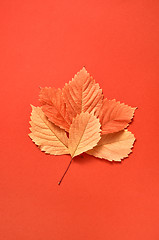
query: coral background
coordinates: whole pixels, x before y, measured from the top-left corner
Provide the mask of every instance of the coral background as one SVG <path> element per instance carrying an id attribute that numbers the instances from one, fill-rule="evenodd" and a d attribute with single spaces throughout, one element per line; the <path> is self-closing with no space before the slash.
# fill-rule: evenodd
<path id="1" fill-rule="evenodd" d="M 0 240 L 66 240 L 103 240 L 107 239 L 112 240 L 120 239 L 125 240 L 159 240 L 159 164 L 158 149 L 159 114 L 158 110 L 159 66 L 159 0 L 98 0 L 66 0 L 27 0 L 0 0 L 0 80 L 1 125 L 0 176 Z M 65 170 L 70 160 L 70 156 L 51 156 L 43 154 L 32 142 L 28 136 L 29 130 L 30 104 L 38 105 L 39 86 L 48 86 L 63 87 L 84 65 L 103 89 L 105 97 L 111 99 L 115 98 L 132 106 L 138 106 L 134 120 L 129 128 L 135 135 L 137 139 L 132 154 L 121 163 L 112 163 L 85 155 L 83 159 L 78 156 L 73 162 L 61 186 L 57 184 Z"/>

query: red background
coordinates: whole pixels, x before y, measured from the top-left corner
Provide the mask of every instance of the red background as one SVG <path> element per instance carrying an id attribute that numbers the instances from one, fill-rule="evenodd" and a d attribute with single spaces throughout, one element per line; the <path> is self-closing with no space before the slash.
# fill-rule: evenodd
<path id="1" fill-rule="evenodd" d="M 0 240 L 61 240 L 65 239 L 74 240 L 88 239 L 93 240 L 114 240 L 118 239 L 127 240 L 159 240 L 159 192 L 158 121 L 159 115 L 158 111 L 159 41 L 159 0 L 152 0 L 105 0 L 84 0 L 60 0 L 31 1 L 9 0 L 0 0 L 0 75 L 1 83 L 0 92 L 1 114 L 0 187 Z M 70 160 L 70 156 L 51 156 L 43 154 L 32 142 L 28 136 L 29 130 L 30 104 L 38 105 L 39 86 L 48 86 L 63 87 L 84 65 L 100 85 L 103 90 L 105 97 L 111 99 L 115 98 L 132 106 L 138 106 L 133 123 L 129 128 L 135 135 L 137 139 L 132 154 L 120 164 L 112 163 L 85 155 L 84 159 L 77 157 L 70 169 L 61 186 L 57 185 Z"/>

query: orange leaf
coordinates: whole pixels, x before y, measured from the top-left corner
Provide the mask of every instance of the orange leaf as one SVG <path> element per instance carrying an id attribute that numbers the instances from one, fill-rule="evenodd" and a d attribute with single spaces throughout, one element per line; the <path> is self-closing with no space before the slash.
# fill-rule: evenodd
<path id="1" fill-rule="evenodd" d="M 69 150 L 72 157 L 72 158 L 88 150 L 93 148 L 97 144 L 100 139 L 100 124 L 98 119 L 94 116 L 93 115 L 86 112 L 87 113 L 81 113 L 79 116 L 78 114 L 74 120 L 73 118 L 73 121 L 70 127 L 68 144 Z"/>
<path id="2" fill-rule="evenodd" d="M 65 84 L 65 86 L 63 89 L 63 93 L 64 99 L 66 103 L 67 110 L 69 114 L 71 121 L 78 114 L 82 112 L 86 112 L 90 113 L 95 112 L 100 110 L 98 109 L 102 106 L 103 96 L 102 91 L 99 86 L 86 70 L 84 67 L 80 72 L 78 72 L 69 84 Z"/>
<path id="3" fill-rule="evenodd" d="M 102 134 L 106 134 L 120 131 L 127 127 L 129 123 L 133 117 L 134 113 L 136 108 L 133 108 L 123 103 L 118 102 L 115 100 L 110 100 L 104 99 L 103 104 L 100 110 L 99 117 L 100 122 L 102 127 Z"/>
<path id="4" fill-rule="evenodd" d="M 29 135 L 33 142 L 40 147 L 41 150 L 44 151 L 49 154 L 58 155 L 67 154 L 69 153 L 68 148 L 68 139 L 65 131 L 49 121 L 45 115 L 40 107 L 36 107 L 32 106 L 31 121 L 30 120 L 31 129 L 30 127 L 31 132 Z"/>
<path id="5" fill-rule="evenodd" d="M 41 89 L 39 97 L 41 98 L 39 99 L 42 106 L 42 109 L 45 114 L 51 122 L 58 126 L 67 131 L 69 131 L 70 121 L 68 117 L 68 113 L 66 111 L 66 105 L 64 102 L 61 89 L 49 88 L 46 87 Z"/>
<path id="6" fill-rule="evenodd" d="M 102 135 L 101 139 L 98 143 L 96 147 L 95 147 L 91 150 L 87 151 L 87 153 L 96 157 L 106 159 L 110 161 L 122 161 L 120 160 L 124 158 L 129 156 L 127 155 L 131 152 L 132 152 L 131 148 L 133 147 L 133 142 L 134 144 L 135 139 L 134 135 L 129 131 L 125 130 L 115 133 L 112 133 L 104 135 Z"/>

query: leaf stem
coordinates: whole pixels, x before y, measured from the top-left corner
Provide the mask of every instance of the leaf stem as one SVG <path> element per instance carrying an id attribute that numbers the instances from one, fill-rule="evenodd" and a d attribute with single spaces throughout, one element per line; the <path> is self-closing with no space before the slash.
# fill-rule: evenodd
<path id="1" fill-rule="evenodd" d="M 58 185 L 60 185 L 62 181 L 68 170 L 72 162 L 72 157 L 71 160 L 68 166 L 61 179 L 58 183 Z"/>

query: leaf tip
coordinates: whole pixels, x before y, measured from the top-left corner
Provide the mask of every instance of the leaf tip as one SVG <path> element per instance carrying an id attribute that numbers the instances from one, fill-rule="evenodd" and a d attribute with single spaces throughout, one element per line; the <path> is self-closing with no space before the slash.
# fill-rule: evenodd
<path id="1" fill-rule="evenodd" d="M 86 68 L 85 64 L 82 69 L 86 71 L 87 71 Z"/>
<path id="2" fill-rule="evenodd" d="M 30 105 L 32 109 L 32 110 L 36 108 L 36 107 L 31 104 Z"/>

